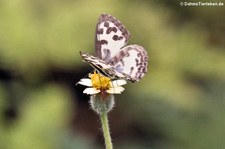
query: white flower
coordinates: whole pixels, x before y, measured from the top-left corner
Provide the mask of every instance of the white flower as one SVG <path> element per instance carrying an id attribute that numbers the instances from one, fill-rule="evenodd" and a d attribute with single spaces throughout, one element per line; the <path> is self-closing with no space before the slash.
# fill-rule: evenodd
<path id="1" fill-rule="evenodd" d="M 125 90 L 122 86 L 123 84 L 124 86 L 127 82 L 124 80 L 117 80 L 111 81 L 111 79 L 95 72 L 94 73 L 89 75 L 90 79 L 88 78 L 81 79 L 81 80 L 77 83 L 85 86 L 89 86 L 83 92 L 83 93 L 92 95 L 100 93 L 117 94 L 119 94 Z"/>

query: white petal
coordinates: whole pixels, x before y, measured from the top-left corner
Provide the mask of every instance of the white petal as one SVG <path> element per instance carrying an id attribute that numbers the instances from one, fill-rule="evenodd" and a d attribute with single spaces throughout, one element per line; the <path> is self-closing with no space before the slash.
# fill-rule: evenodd
<path id="1" fill-rule="evenodd" d="M 118 86 L 125 85 L 127 83 L 126 80 L 116 80 L 112 81 L 112 86 L 117 87 Z"/>
<path id="2" fill-rule="evenodd" d="M 91 87 L 92 86 L 92 82 L 91 79 L 85 78 L 86 79 L 82 79 L 76 84 L 80 84 L 86 86 L 90 86 Z"/>
<path id="3" fill-rule="evenodd" d="M 106 92 L 110 94 L 119 94 L 125 90 L 124 88 L 120 86 L 115 86 L 117 87 L 113 87 L 107 90 Z"/>
<path id="4" fill-rule="evenodd" d="M 96 94 L 100 92 L 100 90 L 98 90 L 95 88 L 86 88 L 83 92 L 83 93 L 91 95 Z"/>

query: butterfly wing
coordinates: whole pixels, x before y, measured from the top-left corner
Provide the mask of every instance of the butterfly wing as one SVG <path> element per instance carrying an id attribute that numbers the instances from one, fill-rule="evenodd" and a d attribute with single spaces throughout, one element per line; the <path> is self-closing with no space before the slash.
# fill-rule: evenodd
<path id="1" fill-rule="evenodd" d="M 81 55 L 84 61 L 88 63 L 97 70 L 104 75 L 112 79 L 119 78 L 127 80 L 134 82 L 139 81 L 144 76 L 147 71 L 148 59 L 147 53 L 143 47 L 136 45 L 132 45 L 122 48 L 127 42 L 130 37 L 130 33 L 120 21 L 114 17 L 108 14 L 101 14 L 98 21 L 96 28 L 95 43 L 96 57 L 90 55 L 85 53 L 80 52 Z"/>
<path id="2" fill-rule="evenodd" d="M 119 78 L 120 78 L 134 82 L 138 81 L 143 78 L 143 77 L 147 71 L 148 60 L 148 56 L 146 50 L 142 47 L 138 45 L 130 45 L 121 49 L 119 53 L 118 53 L 113 57 L 109 60 L 109 62 L 113 67 L 113 68 L 115 71 L 115 76 Z"/>
<path id="3" fill-rule="evenodd" d="M 101 59 L 107 61 L 117 54 L 121 49 L 127 42 L 130 36 L 130 33 L 120 21 L 114 17 L 108 14 L 101 14 L 98 21 L 96 28 L 95 43 L 96 56 Z"/>
<path id="4" fill-rule="evenodd" d="M 80 51 L 80 54 L 84 61 L 85 62 L 89 64 L 94 68 L 100 73 L 106 76 L 111 78 L 115 78 L 116 77 L 115 75 L 116 73 L 111 64 L 106 62 L 103 60 L 99 58 L 86 53 L 84 53 Z"/>

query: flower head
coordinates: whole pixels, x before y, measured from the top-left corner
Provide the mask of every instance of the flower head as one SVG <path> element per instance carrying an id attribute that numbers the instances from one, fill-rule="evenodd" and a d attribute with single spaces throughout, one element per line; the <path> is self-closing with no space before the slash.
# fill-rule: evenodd
<path id="1" fill-rule="evenodd" d="M 85 86 L 89 86 L 82 92 L 84 93 L 92 95 L 100 93 L 113 94 L 120 94 L 125 89 L 120 85 L 125 85 L 126 83 L 126 81 L 124 80 L 117 80 L 111 81 L 111 79 L 95 72 L 93 74 L 89 74 L 89 78 L 85 78 L 80 80 L 80 81 L 77 83 Z"/>

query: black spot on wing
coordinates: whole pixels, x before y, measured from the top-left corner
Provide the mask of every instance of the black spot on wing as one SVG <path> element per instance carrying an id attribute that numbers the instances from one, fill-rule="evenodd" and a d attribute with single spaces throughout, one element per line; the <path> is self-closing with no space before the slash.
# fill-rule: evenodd
<path id="1" fill-rule="evenodd" d="M 115 35 L 111 38 L 116 41 L 117 41 L 119 37 L 117 36 L 119 35 Z"/>
<path id="2" fill-rule="evenodd" d="M 104 24 L 105 27 L 109 27 L 109 22 L 106 21 Z"/>
<path id="3" fill-rule="evenodd" d="M 103 31 L 105 31 L 101 28 L 97 30 L 97 34 L 103 34 Z"/>
<path id="4" fill-rule="evenodd" d="M 106 40 L 99 40 L 101 41 L 96 41 L 101 45 L 108 44 L 108 41 Z"/>

